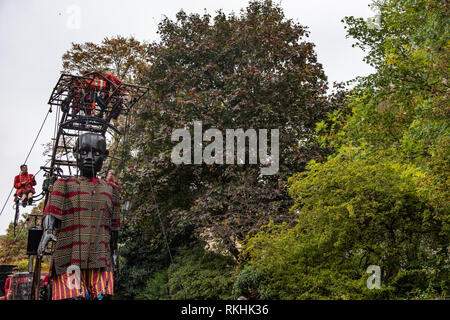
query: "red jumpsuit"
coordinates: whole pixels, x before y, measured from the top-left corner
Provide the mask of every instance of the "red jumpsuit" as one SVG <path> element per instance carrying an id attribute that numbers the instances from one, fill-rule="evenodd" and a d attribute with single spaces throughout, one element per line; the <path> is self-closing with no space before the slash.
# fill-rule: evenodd
<path id="1" fill-rule="evenodd" d="M 33 174 L 25 174 L 21 173 L 15 177 L 14 182 L 14 186 L 17 190 L 16 194 L 20 197 L 24 192 L 29 192 L 31 191 L 34 195 L 35 191 L 33 187 L 33 186 L 37 185 L 36 184 L 35 178 Z M 22 182 L 26 182 L 23 186 Z"/>
<path id="2" fill-rule="evenodd" d="M 119 78 L 111 74 L 107 73 L 103 73 L 103 76 L 110 81 L 116 86 L 119 86 L 122 82 Z"/>
<path id="3" fill-rule="evenodd" d="M 72 101 L 72 109 L 73 107 L 72 115 L 75 116 L 79 111 L 81 106 L 85 112 L 86 115 L 91 115 L 93 110 L 95 109 L 95 102 L 92 101 L 91 96 L 92 95 L 88 94 L 84 97 L 82 97 L 81 91 L 84 87 L 80 82 L 76 81 L 74 84 L 73 93 L 74 91 L 74 97 Z"/>
<path id="4" fill-rule="evenodd" d="M 12 278 L 8 277 L 5 282 L 4 292 L 5 290 L 4 300 L 7 300 L 7 296 L 9 289 L 10 285 L 10 281 L 11 279 Z"/>
<path id="5" fill-rule="evenodd" d="M 81 104 L 84 108 L 85 114 L 89 115 L 93 114 L 95 109 L 96 103 L 91 95 L 87 94 L 83 101 L 80 101 L 81 97 L 81 93 L 80 92 L 82 87 L 84 88 L 79 82 L 74 82 L 74 90 L 75 96 L 72 101 L 73 111 L 73 115 L 76 115 L 80 109 Z M 94 79 L 87 79 L 85 84 L 85 90 L 93 90 L 101 92 L 101 97 L 103 100 L 107 100 L 109 94 L 112 94 L 114 91 L 107 82 L 100 78 L 94 76 Z M 103 73 L 103 76 L 112 83 L 117 88 L 122 82 L 119 78 L 111 74 L 107 73 Z M 121 93 L 122 94 L 126 93 L 122 88 Z"/>

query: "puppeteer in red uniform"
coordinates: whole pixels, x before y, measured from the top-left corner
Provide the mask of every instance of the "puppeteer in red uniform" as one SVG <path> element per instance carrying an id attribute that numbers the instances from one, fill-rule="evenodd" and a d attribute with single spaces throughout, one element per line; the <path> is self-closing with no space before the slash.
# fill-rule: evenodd
<path id="1" fill-rule="evenodd" d="M 96 105 L 98 102 L 102 110 L 106 108 L 106 102 L 111 95 L 113 95 L 117 87 L 119 87 L 122 82 L 118 77 L 108 73 L 103 73 L 104 78 L 108 80 L 106 81 L 96 76 L 92 79 L 86 79 L 86 83 L 75 81 L 72 95 L 68 97 L 66 102 L 64 102 L 67 106 L 70 104 L 70 100 L 72 100 L 72 115 L 77 115 L 81 108 L 87 116 L 94 115 Z M 120 94 L 124 94 L 126 91 L 120 90 Z M 112 82 L 112 86 L 108 82 L 108 81 Z"/>
<path id="2" fill-rule="evenodd" d="M 27 165 L 24 164 L 20 166 L 21 173 L 15 177 L 14 182 L 14 186 L 17 190 L 16 195 L 22 199 L 22 204 L 25 208 L 27 204 L 32 205 L 32 197 L 35 192 L 34 188 L 32 187 L 36 185 L 35 178 L 33 174 L 29 174 L 28 171 Z"/>

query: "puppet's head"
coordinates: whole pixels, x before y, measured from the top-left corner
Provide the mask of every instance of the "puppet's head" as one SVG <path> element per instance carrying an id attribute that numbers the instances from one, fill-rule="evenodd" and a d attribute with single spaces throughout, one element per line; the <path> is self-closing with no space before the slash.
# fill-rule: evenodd
<path id="1" fill-rule="evenodd" d="M 102 167 L 103 161 L 107 158 L 108 154 L 108 150 L 106 148 L 106 142 L 105 137 L 99 134 L 91 133 L 86 133 L 79 136 L 76 142 L 74 149 L 74 156 L 76 159 L 78 167 L 82 176 L 89 177 L 95 177 Z"/>

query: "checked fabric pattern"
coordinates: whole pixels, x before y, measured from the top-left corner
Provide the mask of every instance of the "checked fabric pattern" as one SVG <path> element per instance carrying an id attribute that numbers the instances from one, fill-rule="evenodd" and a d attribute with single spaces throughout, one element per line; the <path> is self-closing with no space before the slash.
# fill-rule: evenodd
<path id="1" fill-rule="evenodd" d="M 58 179 L 54 184 L 44 214 L 50 214 L 61 222 L 56 234 L 57 239 L 52 261 L 57 275 L 65 274 L 69 265 L 76 265 L 83 269 L 100 269 L 111 272 L 112 266 L 110 245 L 111 231 L 118 231 L 120 227 L 120 198 L 118 185 L 102 180 L 92 179 L 84 177 L 67 179 Z"/>

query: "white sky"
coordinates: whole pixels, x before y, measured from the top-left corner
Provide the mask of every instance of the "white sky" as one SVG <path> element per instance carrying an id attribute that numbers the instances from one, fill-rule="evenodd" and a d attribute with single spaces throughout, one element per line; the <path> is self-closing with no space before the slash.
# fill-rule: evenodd
<path id="1" fill-rule="evenodd" d="M 23 163 L 49 107 L 47 103 L 51 92 L 58 79 L 62 66 L 61 57 L 70 47 L 71 42 L 80 43 L 88 41 L 99 43 L 103 38 L 117 35 L 128 36 L 132 35 L 139 40 L 153 41 L 158 39 L 156 32 L 158 23 L 164 15 L 172 19 L 181 7 L 188 13 L 204 13 L 204 9 L 214 17 L 216 10 L 221 9 L 227 14 L 233 11 L 237 13 L 249 3 L 245 0 L 211 1 L 204 0 L 190 1 L 173 0 L 159 1 L 130 0 L 126 1 L 110 0 L 83 1 L 49 0 L 30 0 L 26 1 L 0 0 L 0 105 L 2 112 L 0 116 L 0 209 L 2 208 L 11 189 L 14 177 L 19 171 L 19 165 Z M 368 6 L 371 0 L 282 0 L 281 5 L 287 18 L 291 18 L 303 25 L 308 26 L 311 33 L 309 40 L 315 43 L 318 59 L 323 65 L 330 82 L 350 80 L 355 77 L 369 74 L 373 70 L 362 61 L 363 53 L 358 49 L 351 47 L 352 40 L 344 38 L 346 34 L 341 20 L 344 16 L 369 17 L 375 15 Z M 50 141 L 53 134 L 55 112 L 50 115 L 27 163 L 30 173 L 35 173 L 48 160 L 43 157 L 43 144 Z M 4 234 L 8 225 L 14 218 L 13 201 L 10 197 L 0 218 L 0 234 Z M 37 177 L 37 192 L 41 192 L 42 176 L 40 173 Z M 75 28 L 77 20 L 71 18 L 79 8 L 79 28 Z M 20 208 L 26 212 L 31 210 Z"/>

